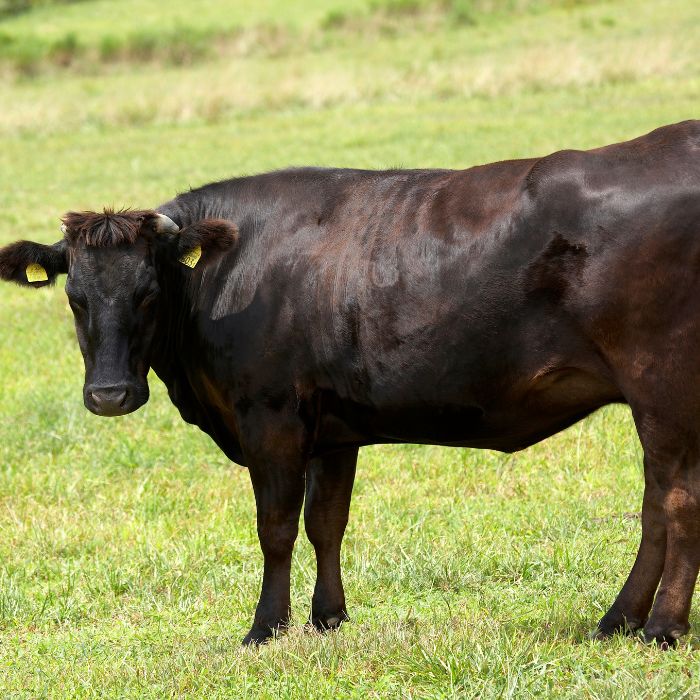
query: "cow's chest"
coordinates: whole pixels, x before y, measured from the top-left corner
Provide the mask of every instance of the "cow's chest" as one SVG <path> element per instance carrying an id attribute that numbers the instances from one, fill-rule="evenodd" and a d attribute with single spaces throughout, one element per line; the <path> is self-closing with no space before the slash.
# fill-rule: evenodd
<path id="1" fill-rule="evenodd" d="M 225 389 L 215 383 L 207 373 L 201 368 L 192 369 L 183 367 L 171 368 L 167 371 L 160 371 L 155 367 L 157 373 L 167 386 L 170 398 L 186 422 L 196 425 L 211 437 L 228 458 L 237 463 L 246 466 L 240 445 L 238 428 L 232 402 Z"/>

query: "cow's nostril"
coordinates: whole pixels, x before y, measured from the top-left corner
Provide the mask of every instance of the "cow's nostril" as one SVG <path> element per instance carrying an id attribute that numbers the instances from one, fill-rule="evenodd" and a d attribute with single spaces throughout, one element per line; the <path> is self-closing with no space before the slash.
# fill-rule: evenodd
<path id="1" fill-rule="evenodd" d="M 116 386 L 118 387 L 101 387 L 90 390 L 88 394 L 89 400 L 96 412 L 102 415 L 122 415 L 129 398 L 129 391 L 127 387 Z"/>

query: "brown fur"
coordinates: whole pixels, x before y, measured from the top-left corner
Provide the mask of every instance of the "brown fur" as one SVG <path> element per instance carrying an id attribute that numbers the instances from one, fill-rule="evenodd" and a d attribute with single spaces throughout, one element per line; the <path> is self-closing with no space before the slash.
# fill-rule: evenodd
<path id="1" fill-rule="evenodd" d="M 67 230 L 64 238 L 70 243 L 83 242 L 86 246 L 99 247 L 110 247 L 133 244 L 140 235 L 150 235 L 155 234 L 158 214 L 152 210 L 136 210 L 124 209 L 117 211 L 106 208 L 102 213 L 86 211 L 82 212 L 69 212 L 62 218 Z M 178 251 L 184 252 L 200 245 L 214 251 L 223 251 L 236 241 L 238 231 L 236 226 L 229 221 L 218 219 L 209 219 L 194 223 L 181 230 L 178 243 Z"/>
<path id="2" fill-rule="evenodd" d="M 238 234 L 238 228 L 229 221 L 218 219 L 207 219 L 193 224 L 182 230 L 179 235 L 178 247 L 181 254 L 199 245 L 210 251 L 223 251 L 236 242 Z"/>
<path id="3" fill-rule="evenodd" d="M 62 218 L 67 230 L 64 238 L 70 243 L 84 242 L 86 246 L 101 247 L 109 247 L 127 244 L 133 244 L 142 232 L 153 233 L 158 214 L 152 210 L 136 210 L 124 209 L 116 211 L 106 207 L 102 213 L 86 211 L 82 212 L 69 212 Z"/>
<path id="4" fill-rule="evenodd" d="M 67 272 L 67 267 L 64 254 L 62 242 L 49 246 L 27 241 L 19 241 L 0 249 L 0 279 L 14 282 L 21 285 L 39 287 L 51 284 L 55 281 L 56 275 Z M 40 282 L 28 282 L 26 274 L 27 265 L 36 263 L 45 268 L 49 280 Z"/>

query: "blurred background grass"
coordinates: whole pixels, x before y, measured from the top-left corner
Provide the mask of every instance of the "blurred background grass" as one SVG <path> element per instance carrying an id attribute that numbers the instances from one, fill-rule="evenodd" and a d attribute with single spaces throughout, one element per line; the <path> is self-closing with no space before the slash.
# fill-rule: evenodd
<path id="1" fill-rule="evenodd" d="M 607 409 L 560 435 L 517 455 L 411 446 L 363 449 L 344 558 L 351 624 L 324 638 L 301 631 L 313 584 L 313 557 L 302 536 L 295 557 L 293 592 L 297 625 L 287 638 L 255 653 L 238 651 L 258 594 L 261 560 L 256 542 L 253 499 L 246 472 L 227 462 L 208 439 L 181 421 L 155 377 L 151 402 L 133 417 L 100 420 L 81 407 L 82 365 L 62 288 L 30 292 L 5 285 L 0 294 L 0 690 L 6 697 L 504 697 L 693 697 L 700 694 L 697 636 L 673 654 L 661 654 L 628 640 L 591 644 L 586 636 L 621 586 L 637 550 L 642 481 L 639 446 L 626 408 Z M 587 148 L 635 136 L 662 124 L 699 116 L 700 6 L 696 1 L 566 0 L 330 0 L 210 2 L 110 0 L 67 2 L 0 0 L 0 245 L 23 236 L 50 243 L 58 238 L 59 217 L 65 210 L 113 205 L 155 206 L 176 192 L 215 179 L 290 165 L 324 164 L 369 167 L 458 167 L 569 148 Z"/>

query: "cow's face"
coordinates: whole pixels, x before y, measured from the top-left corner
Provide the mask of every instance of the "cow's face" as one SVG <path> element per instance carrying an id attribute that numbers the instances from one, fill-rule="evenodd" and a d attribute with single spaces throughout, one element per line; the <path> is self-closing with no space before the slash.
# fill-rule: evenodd
<path id="1" fill-rule="evenodd" d="M 157 332 L 158 303 L 169 303 L 162 299 L 157 264 L 177 266 L 181 274 L 192 274 L 192 266 L 180 262 L 188 252 L 196 249 L 204 265 L 216 251 L 228 247 L 235 238 L 235 227 L 228 222 L 216 221 L 200 222 L 181 231 L 173 221 L 153 211 L 96 214 L 91 212 L 71 213 L 64 218 L 64 239 L 51 247 L 22 241 L 0 250 L 0 278 L 39 288 L 53 282 L 57 274 L 66 272 L 68 276 L 65 289 L 74 316 L 77 335 L 85 366 L 84 403 L 89 410 L 100 416 L 119 416 L 135 411 L 149 399 L 147 378 L 154 338 Z"/>
<path id="2" fill-rule="evenodd" d="M 149 394 L 147 375 L 150 365 L 150 351 L 155 329 L 155 316 L 160 290 L 149 244 L 142 238 L 133 244 L 114 247 L 90 247 L 82 244 L 70 246 L 68 277 L 65 289 L 74 317 L 78 340 L 85 364 L 85 382 L 83 392 L 85 406 L 93 413 L 104 416 L 122 415 L 136 410 L 148 400 Z"/>

